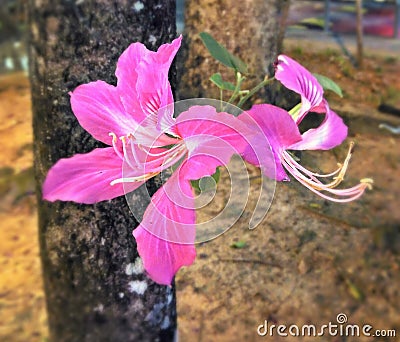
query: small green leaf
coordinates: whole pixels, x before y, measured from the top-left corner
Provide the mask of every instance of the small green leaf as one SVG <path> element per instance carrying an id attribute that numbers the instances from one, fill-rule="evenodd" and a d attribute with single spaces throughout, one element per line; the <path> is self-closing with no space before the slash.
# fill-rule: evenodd
<path id="1" fill-rule="evenodd" d="M 235 85 L 230 82 L 225 81 L 224 82 L 220 73 L 215 73 L 210 77 L 210 81 L 214 83 L 217 87 L 223 90 L 227 90 L 234 91 L 235 89 Z"/>
<path id="2" fill-rule="evenodd" d="M 327 77 L 319 74 L 314 73 L 313 75 L 314 75 L 319 83 L 320 83 L 324 90 L 330 90 L 334 92 L 341 97 L 343 97 L 343 94 L 341 89 L 338 84 L 334 82 L 334 81 Z"/>
<path id="3" fill-rule="evenodd" d="M 231 246 L 232 248 L 241 249 L 247 246 L 247 243 L 244 241 L 236 241 L 238 242 L 234 242 Z"/>
<path id="4" fill-rule="evenodd" d="M 247 74 L 247 66 L 242 60 L 237 57 L 233 55 L 223 46 L 219 43 L 209 34 L 205 32 L 200 33 L 200 37 L 206 47 L 214 58 L 223 64 L 243 74 Z"/>
<path id="5" fill-rule="evenodd" d="M 213 190 L 215 188 L 215 184 L 218 184 L 220 177 L 220 172 L 219 168 L 217 168 L 215 173 L 210 177 L 210 176 L 203 177 L 197 180 L 192 180 L 191 183 L 192 187 L 198 192 Z"/>

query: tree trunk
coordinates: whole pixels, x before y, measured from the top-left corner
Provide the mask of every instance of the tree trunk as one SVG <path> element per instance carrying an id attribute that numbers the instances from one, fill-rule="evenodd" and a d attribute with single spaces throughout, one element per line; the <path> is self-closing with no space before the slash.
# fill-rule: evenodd
<path id="1" fill-rule="evenodd" d="M 30 0 L 29 5 L 30 45 L 29 49 L 33 108 L 34 144 L 35 166 L 38 190 L 39 222 L 39 235 L 50 330 L 50 340 L 59 342 L 106 341 L 172 341 L 176 327 L 176 304 L 174 287 L 160 286 L 148 279 L 141 266 L 132 232 L 137 225 L 123 197 L 93 205 L 81 205 L 63 202 L 52 203 L 41 201 L 41 185 L 48 170 L 58 159 L 89 151 L 101 145 L 81 128 L 71 111 L 68 93 L 80 84 L 96 80 L 103 80 L 114 85 L 116 81 L 114 74 L 117 58 L 130 43 L 140 41 L 152 49 L 175 38 L 175 0 L 148 0 L 144 2 L 123 0 L 100 1 Z M 157 190 L 154 182 L 151 190 Z"/>
<path id="2" fill-rule="evenodd" d="M 356 14 L 357 18 L 356 22 L 357 26 L 357 61 L 358 67 L 362 68 L 363 60 L 363 9 L 362 0 L 356 0 Z"/>
<path id="3" fill-rule="evenodd" d="M 185 29 L 186 41 L 189 47 L 185 57 L 184 68 L 179 91 L 180 98 L 201 97 L 219 98 L 219 91 L 208 79 L 214 72 L 221 72 L 225 79 L 232 81 L 232 73 L 213 59 L 203 45 L 198 34 L 204 31 L 209 33 L 236 55 L 242 58 L 249 66 L 249 73 L 247 85 L 253 86 L 262 80 L 266 74 L 271 73 L 271 65 L 278 53 L 278 40 L 284 38 L 280 33 L 280 24 L 279 15 L 282 8 L 288 5 L 287 1 L 271 0 L 246 0 L 233 2 L 229 0 L 207 0 L 201 1 L 187 0 L 185 11 Z"/>

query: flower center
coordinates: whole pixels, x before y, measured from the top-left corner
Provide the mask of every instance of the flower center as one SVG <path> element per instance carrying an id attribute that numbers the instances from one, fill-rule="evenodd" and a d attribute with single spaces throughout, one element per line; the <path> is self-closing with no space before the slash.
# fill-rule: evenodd
<path id="1" fill-rule="evenodd" d="M 112 140 L 113 147 L 116 153 L 124 162 L 124 172 L 127 176 L 112 181 L 110 185 L 127 182 L 139 182 L 146 181 L 158 174 L 165 169 L 175 164 L 187 153 L 187 148 L 182 138 L 178 137 L 168 138 L 172 144 L 161 146 L 154 146 L 153 144 L 149 146 L 137 142 L 134 136 L 131 134 L 119 138 L 122 143 L 122 150 L 118 143 L 118 139 L 114 133 L 110 133 Z"/>

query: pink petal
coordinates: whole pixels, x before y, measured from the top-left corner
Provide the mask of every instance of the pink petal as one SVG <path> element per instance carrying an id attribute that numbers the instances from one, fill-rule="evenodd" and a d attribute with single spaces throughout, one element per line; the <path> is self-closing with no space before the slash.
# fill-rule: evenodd
<path id="1" fill-rule="evenodd" d="M 192 156 L 189 159 L 185 160 L 181 168 L 181 172 L 183 173 L 183 177 L 187 180 L 196 180 L 204 177 L 213 175 L 216 171 L 217 167 L 222 166 L 227 166 L 222 161 L 215 157 L 211 155 L 203 154 L 199 154 Z"/>
<path id="2" fill-rule="evenodd" d="M 175 56 L 181 45 L 182 38 L 182 34 L 179 37 L 175 39 L 169 44 L 162 44 L 158 49 L 156 53 L 152 52 L 150 53 L 149 58 L 153 63 L 162 64 L 166 64 L 170 66 Z"/>
<path id="3" fill-rule="evenodd" d="M 115 153 L 114 148 L 99 148 L 85 154 L 77 154 L 70 158 L 62 159 L 57 162 L 49 171 L 43 185 L 43 198 L 49 201 L 53 202 L 57 200 L 68 201 L 72 201 L 80 203 L 91 204 L 123 195 L 124 191 L 122 184 L 116 184 L 111 187 L 110 182 L 121 177 L 122 169 L 122 161 Z M 143 182 L 125 184 L 125 188 L 131 191 L 140 186 Z"/>
<path id="4" fill-rule="evenodd" d="M 342 119 L 334 112 L 332 111 L 326 103 L 325 109 L 326 111 L 326 115 L 324 120 L 319 127 L 309 130 L 302 134 L 302 141 L 296 143 L 290 146 L 289 149 L 302 150 L 326 150 L 330 149 L 339 145 L 346 139 L 348 130 Z"/>
<path id="5" fill-rule="evenodd" d="M 278 181 L 289 179 L 281 164 L 281 153 L 289 147 L 302 139 L 297 126 L 290 115 L 284 110 L 275 106 L 267 104 L 255 105 L 249 110 L 239 116 L 239 119 L 254 127 L 254 130 L 262 129 L 265 136 L 257 135 L 251 140 L 252 147 L 258 150 L 261 149 L 259 139 L 263 144 L 267 140 L 271 146 L 274 157 L 275 167 L 276 172 L 275 177 Z M 244 157 L 247 161 L 256 165 L 260 165 L 267 176 L 271 177 L 271 170 L 273 162 L 270 157 L 270 153 L 267 152 L 265 158 L 259 160 L 253 153 L 249 153 Z M 258 154 L 262 156 L 262 152 Z"/>
<path id="6" fill-rule="evenodd" d="M 161 45 L 157 52 L 150 51 L 144 45 L 139 43 L 131 44 L 120 57 L 117 64 L 116 75 L 118 79 L 117 87 L 126 111 L 132 115 L 136 121 L 141 122 L 149 113 L 147 109 L 150 103 L 146 101 L 153 98 L 157 98 L 158 105 L 165 102 L 165 104 L 173 102 L 172 93 L 170 93 L 168 81 L 168 72 L 173 59 L 180 46 L 182 37 L 179 37 L 170 44 L 165 44 Z M 150 94 L 145 97 L 142 91 Z M 162 93 L 158 94 L 161 88 Z"/>
<path id="7" fill-rule="evenodd" d="M 169 104 L 173 103 L 173 99 L 168 77 L 169 65 L 148 64 L 143 62 L 137 67 L 138 77 L 136 88 L 137 100 L 140 106 L 142 112 L 145 117 L 150 116 L 154 116 L 154 121 L 157 122 L 157 113 L 159 109 Z"/>
<path id="8" fill-rule="evenodd" d="M 180 244 L 166 241 L 157 237 L 149 232 L 141 226 L 140 226 L 133 231 L 133 234 L 136 240 L 139 254 L 143 261 L 144 266 L 150 278 L 158 284 L 167 285 L 171 285 L 173 277 L 182 266 L 189 266 L 194 262 L 196 255 L 196 251 L 194 245 Z"/>
<path id="9" fill-rule="evenodd" d="M 194 198 L 190 182 L 184 179 L 178 168 L 171 177 L 153 196 L 149 205 L 146 210 L 140 226 L 133 231 L 137 244 L 139 254 L 143 261 L 144 266 L 150 277 L 156 282 L 161 284 L 170 285 L 174 275 L 183 266 L 187 266 L 192 264 L 196 255 L 194 244 L 195 240 L 195 219 Z"/>
<path id="10" fill-rule="evenodd" d="M 118 80 L 117 85 L 118 91 L 119 93 L 126 112 L 132 113 L 130 114 L 135 117 L 137 122 L 141 122 L 144 118 L 140 105 L 138 102 L 138 95 L 136 91 L 136 87 L 138 75 L 137 68 L 139 64 L 142 60 L 146 59 L 150 52 L 142 43 L 133 43 L 122 53 L 118 60 L 115 74 Z"/>
<path id="11" fill-rule="evenodd" d="M 222 112 L 218 114 L 214 107 L 210 106 L 191 106 L 189 110 L 180 114 L 177 119 L 176 129 L 180 136 L 184 139 L 189 152 L 189 157 L 196 155 L 209 155 L 219 160 L 223 165 L 227 164 L 234 153 L 241 154 L 247 146 L 246 135 L 246 126 L 239 120 L 232 115 Z"/>
<path id="12" fill-rule="evenodd" d="M 98 81 L 78 86 L 71 94 L 71 107 L 81 126 L 87 131 L 96 139 L 106 144 L 111 145 L 112 138 L 108 134 L 112 132 L 119 136 L 125 135 L 130 132 L 134 131 L 138 124 L 133 120 L 131 116 L 126 113 L 119 96 L 116 88 L 102 81 Z"/>
<path id="13" fill-rule="evenodd" d="M 300 122 L 307 112 L 318 106 L 323 99 L 323 89 L 314 76 L 306 69 L 296 61 L 285 55 L 279 55 L 277 61 L 275 74 L 275 78 L 279 80 L 283 85 L 289 89 L 294 91 L 300 95 L 302 104 L 297 121 Z"/>

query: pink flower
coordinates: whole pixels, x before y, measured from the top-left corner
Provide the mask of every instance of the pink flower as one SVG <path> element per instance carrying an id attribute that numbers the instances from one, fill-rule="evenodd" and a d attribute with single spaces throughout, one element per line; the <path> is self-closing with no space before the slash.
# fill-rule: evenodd
<path id="1" fill-rule="evenodd" d="M 194 195 L 189 181 L 212 175 L 218 166 L 226 165 L 234 153 L 242 153 L 246 143 L 240 132 L 242 128 L 239 120 L 226 113 L 217 113 L 212 106 L 194 106 L 179 115 L 176 120 L 173 116 L 173 99 L 168 79 L 168 69 L 182 41 L 180 37 L 169 44 L 162 45 L 157 52 L 148 51 L 142 44 L 136 43 L 128 47 L 118 60 L 116 72 L 118 82 L 116 87 L 101 81 L 81 85 L 71 93 L 71 103 L 73 111 L 82 126 L 95 138 L 111 146 L 60 160 L 51 168 L 43 185 L 43 197 L 50 201 L 60 200 L 90 203 L 111 199 L 136 189 L 146 181 L 172 165 L 178 165 L 172 176 L 153 196 L 140 224 L 133 232 L 137 242 L 137 247 L 145 268 L 151 278 L 159 284 L 170 284 L 174 275 L 182 266 L 192 264 L 195 258 L 195 224 Z"/>
<path id="2" fill-rule="evenodd" d="M 275 76 L 281 83 L 301 95 L 301 105 L 294 117 L 284 110 L 276 106 L 265 104 L 253 106 L 248 112 L 240 115 L 239 119 L 255 130 L 261 130 L 271 145 L 276 169 L 276 174 L 272 175 L 271 159 L 257 159 L 251 149 L 247 149 L 244 156 L 247 161 L 255 165 L 260 166 L 267 176 L 272 176 L 279 181 L 289 180 L 285 169 L 302 184 L 322 197 L 337 202 L 346 202 L 351 201 L 361 196 L 367 188 L 371 187 L 372 179 L 364 179 L 357 185 L 348 189 L 335 189 L 343 180 L 352 152 L 352 144 L 344 162 L 336 171 L 329 174 L 319 174 L 306 169 L 297 162 L 287 150 L 325 150 L 330 149 L 342 143 L 347 136 L 347 127 L 339 116 L 330 109 L 327 102 L 323 97 L 323 89 L 314 76 L 296 61 L 284 55 L 280 55 L 276 64 L 276 71 Z M 297 126 L 310 111 L 325 113 L 325 118 L 319 127 L 308 130 L 301 135 Z M 260 140 L 262 135 L 258 134 L 252 137 L 251 144 L 253 148 L 262 144 Z M 334 177 L 332 181 L 327 183 L 322 182 L 321 178 Z"/>
<path id="3" fill-rule="evenodd" d="M 324 120 L 317 129 L 311 129 L 303 134 L 303 140 L 300 149 L 317 149 L 328 150 L 342 143 L 347 136 L 347 127 L 339 116 L 329 108 L 328 102 L 323 97 L 323 89 L 314 76 L 310 72 L 297 62 L 289 57 L 284 55 L 279 55 L 275 67 L 275 78 L 279 80 L 284 86 L 297 93 L 301 96 L 301 105 L 297 113 L 293 113 L 296 124 L 299 124 L 308 113 L 312 111 L 325 115 Z"/>

